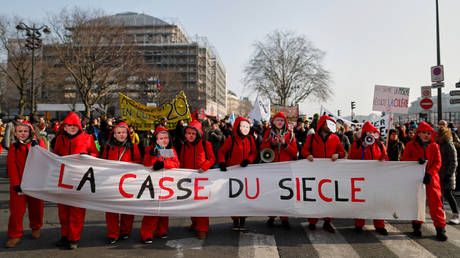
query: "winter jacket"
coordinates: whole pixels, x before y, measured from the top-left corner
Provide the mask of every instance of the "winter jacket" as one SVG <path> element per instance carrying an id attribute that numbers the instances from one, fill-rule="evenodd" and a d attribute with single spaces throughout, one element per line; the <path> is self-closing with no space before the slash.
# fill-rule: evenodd
<path id="1" fill-rule="evenodd" d="M 344 158 L 346 154 L 341 142 L 338 136 L 330 132 L 324 139 L 321 135 L 321 131 L 320 129 L 324 123 L 328 120 L 335 122 L 333 119 L 325 115 L 322 115 L 317 124 L 316 133 L 308 135 L 307 139 L 302 149 L 301 155 L 305 158 L 312 154 L 316 158 L 331 158 L 333 154 L 339 154 L 339 158 Z"/>
<path id="2" fill-rule="evenodd" d="M 404 150 L 404 145 L 401 141 L 397 140 L 395 141 L 389 140 L 388 145 L 388 151 L 387 149 L 389 160 L 392 161 L 400 161 L 401 159 L 402 154 Z"/>
<path id="3" fill-rule="evenodd" d="M 275 153 L 274 161 L 272 162 L 291 161 L 297 157 L 297 146 L 296 142 L 295 137 L 292 133 L 287 130 L 287 119 L 284 113 L 281 112 L 276 114 L 273 118 L 271 122 L 271 130 L 266 130 L 260 147 L 261 151 L 267 148 L 271 148 Z M 280 132 L 284 137 L 286 143 L 284 147 L 280 144 L 274 145 L 272 142 L 272 138 L 277 134 L 273 120 L 278 117 L 282 117 L 285 121 L 284 128 Z"/>
<path id="4" fill-rule="evenodd" d="M 389 160 L 386 150 L 385 146 L 377 138 L 372 145 L 365 147 L 363 143 L 365 137 L 367 133 L 372 132 L 379 132 L 370 122 L 366 122 L 363 126 L 362 130 L 361 137 L 358 141 L 353 142 L 353 143 L 348 156 L 349 159 L 362 160 Z"/>
<path id="5" fill-rule="evenodd" d="M 219 128 L 218 128 L 214 130 L 212 129 L 208 132 L 208 136 L 207 137 L 208 141 L 212 144 L 214 154 L 215 154 L 216 157 L 218 155 L 218 151 L 223 144 L 225 140 L 225 138 L 222 132 Z"/>
<path id="6" fill-rule="evenodd" d="M 190 128 L 195 129 L 197 133 L 196 138 L 194 142 L 190 142 L 186 141 L 181 148 L 180 157 L 180 168 L 197 169 L 202 169 L 205 171 L 209 169 L 215 162 L 216 159 L 213 151 L 211 143 L 203 140 L 203 133 L 201 129 L 201 125 L 199 121 L 195 120 L 189 124 L 186 128 Z"/>
<path id="7" fill-rule="evenodd" d="M 416 161 L 420 158 L 428 160 L 426 167 L 426 172 L 433 177 L 438 177 L 439 170 L 441 166 L 441 159 L 439 147 L 434 141 L 434 131 L 430 125 L 425 122 L 421 122 L 417 128 L 416 135 L 421 131 L 433 131 L 432 141 L 424 148 L 419 144 L 418 136 L 413 140 L 407 143 L 402 156 L 401 161 Z"/>
<path id="8" fill-rule="evenodd" d="M 169 141 L 169 145 L 165 148 L 169 149 L 173 149 L 172 150 L 174 154 L 174 157 L 162 157 L 160 153 L 155 154 L 155 146 L 151 146 L 147 147 L 145 151 L 144 162 L 143 161 L 144 166 L 148 167 L 152 167 L 155 163 L 157 161 L 163 161 L 164 163 L 164 168 L 167 169 L 178 168 L 180 167 L 180 163 L 178 159 L 178 156 L 174 148 L 172 147 L 173 143 L 169 133 L 168 133 L 170 142 Z M 161 126 L 158 126 L 155 131 L 153 138 L 154 139 L 156 139 L 157 134 L 162 131 L 164 131 L 168 132 L 168 131 L 167 129 Z"/>
<path id="9" fill-rule="evenodd" d="M 127 124 L 122 122 L 114 126 L 109 136 L 109 140 L 102 152 L 100 158 L 111 160 L 117 160 L 127 162 L 138 163 L 142 163 L 142 158 L 140 154 L 138 146 L 132 142 L 129 132 L 129 128 Z M 114 131 L 116 127 L 121 127 L 127 130 L 128 135 L 126 140 L 124 144 L 117 141 L 114 136 Z"/>
<path id="10" fill-rule="evenodd" d="M 243 160 L 249 160 L 252 164 L 257 157 L 257 147 L 253 137 L 249 134 L 246 136 L 242 136 L 239 129 L 240 123 L 243 121 L 250 122 L 248 120 L 242 117 L 238 117 L 235 121 L 232 136 L 227 138 L 225 142 L 219 150 L 218 153 L 218 159 L 219 163 L 226 162 L 226 165 L 229 166 L 237 165 L 241 164 Z"/>
<path id="11" fill-rule="evenodd" d="M 436 142 L 440 145 L 440 150 L 442 163 L 441 167 L 439 171 L 440 180 L 442 189 L 455 189 L 456 183 L 456 171 L 458 163 L 457 162 L 457 153 L 452 140 L 450 129 L 445 129 L 440 131 L 437 137 Z"/>
<path id="12" fill-rule="evenodd" d="M 63 121 L 60 129 L 60 133 L 57 137 L 53 152 L 58 155 L 63 156 L 75 154 L 88 154 L 95 157 L 99 157 L 99 153 L 92 136 L 88 134 L 83 132 L 81 122 L 78 116 L 74 113 L 70 112 Z M 80 128 L 78 133 L 72 136 L 67 134 L 63 129 L 63 124 L 76 125 Z"/>

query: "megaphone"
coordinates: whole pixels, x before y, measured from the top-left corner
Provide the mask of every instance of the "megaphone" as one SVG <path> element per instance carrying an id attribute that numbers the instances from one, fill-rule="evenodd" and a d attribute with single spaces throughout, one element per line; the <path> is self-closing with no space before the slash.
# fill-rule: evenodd
<path id="1" fill-rule="evenodd" d="M 267 163 L 273 162 L 273 161 L 275 157 L 275 152 L 270 148 L 264 148 L 260 153 L 260 157 L 262 161 L 262 162 Z"/>

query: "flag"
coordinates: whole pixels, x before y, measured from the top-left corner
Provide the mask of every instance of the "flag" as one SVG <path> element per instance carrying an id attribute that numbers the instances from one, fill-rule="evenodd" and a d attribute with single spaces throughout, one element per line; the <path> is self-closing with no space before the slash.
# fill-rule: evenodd
<path id="1" fill-rule="evenodd" d="M 228 122 L 232 124 L 232 127 L 236 119 L 236 115 L 232 112 L 228 120 Z"/>
<path id="2" fill-rule="evenodd" d="M 269 121 L 270 119 L 270 101 L 259 96 L 257 96 L 256 101 L 255 99 L 254 105 L 251 111 L 248 116 L 250 117 L 248 118 L 254 122 L 257 121 Z"/>
<path id="3" fill-rule="evenodd" d="M 158 89 L 162 89 L 162 86 L 161 86 L 159 78 L 157 78 L 157 87 Z"/>

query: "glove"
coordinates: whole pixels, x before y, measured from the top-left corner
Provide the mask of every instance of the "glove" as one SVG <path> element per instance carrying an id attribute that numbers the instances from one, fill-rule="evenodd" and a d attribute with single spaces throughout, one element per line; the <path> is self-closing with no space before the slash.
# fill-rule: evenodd
<path id="1" fill-rule="evenodd" d="M 17 186 L 13 186 L 13 190 L 17 192 L 18 193 L 22 193 L 22 189 L 21 189 L 20 185 L 15 185 Z"/>
<path id="2" fill-rule="evenodd" d="M 419 158 L 418 161 L 418 163 L 422 165 L 425 164 L 426 160 L 422 158 Z"/>
<path id="3" fill-rule="evenodd" d="M 223 162 L 219 163 L 219 165 L 220 171 L 224 172 L 227 171 L 227 168 L 225 163 Z"/>
<path id="4" fill-rule="evenodd" d="M 241 164 L 240 163 L 241 167 L 246 167 L 249 163 L 250 165 L 250 161 L 248 159 L 244 159 L 246 160 L 243 160 Z"/>
<path id="5" fill-rule="evenodd" d="M 430 184 L 431 180 L 431 175 L 427 173 L 426 172 L 423 179 L 423 183 L 427 185 Z"/>
<path id="6" fill-rule="evenodd" d="M 281 146 L 285 149 L 289 146 L 287 145 L 289 144 L 285 143 Z"/>
<path id="7" fill-rule="evenodd" d="M 153 167 L 154 170 L 156 171 L 161 169 L 164 168 L 164 162 L 162 161 L 156 161 Z"/>
<path id="8" fill-rule="evenodd" d="M 38 140 L 34 139 L 31 141 L 31 146 L 33 147 L 39 144 Z"/>

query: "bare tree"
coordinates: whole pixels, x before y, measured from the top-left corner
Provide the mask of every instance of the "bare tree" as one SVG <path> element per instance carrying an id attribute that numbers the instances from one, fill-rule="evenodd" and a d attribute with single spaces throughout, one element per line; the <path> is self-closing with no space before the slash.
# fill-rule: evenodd
<path id="1" fill-rule="evenodd" d="M 56 37 L 54 44 L 54 50 L 56 54 L 56 60 L 67 72 L 72 78 L 78 92 L 85 107 L 85 117 L 89 118 L 91 113 L 91 107 L 100 101 L 105 96 L 119 89 L 128 76 L 131 69 L 136 63 L 136 53 L 133 47 L 131 38 L 128 32 L 128 28 L 118 21 L 98 10 L 84 10 L 76 8 L 71 11 L 64 10 L 58 15 L 53 16 L 50 20 L 51 25 Z"/>
<path id="2" fill-rule="evenodd" d="M 323 67 L 321 63 L 324 55 L 322 51 L 314 47 L 311 41 L 300 35 L 287 31 L 279 31 L 277 30 L 267 35 L 265 42 L 256 42 L 254 52 L 244 70 L 245 75 L 244 80 L 250 87 L 260 94 L 269 98 L 272 104 L 284 106 L 289 105 L 293 106 L 305 100 L 311 95 L 315 96 L 318 100 L 326 100 L 332 93 L 329 84 L 329 74 Z"/>

